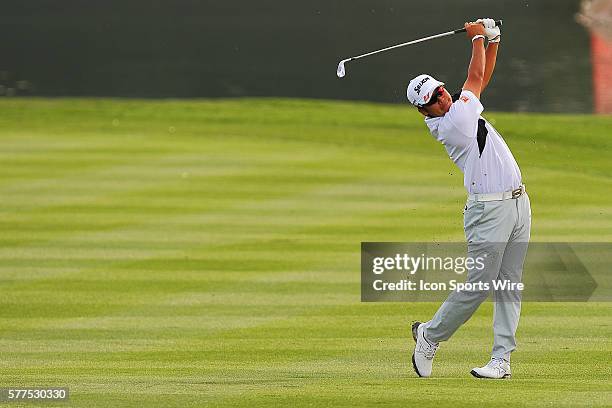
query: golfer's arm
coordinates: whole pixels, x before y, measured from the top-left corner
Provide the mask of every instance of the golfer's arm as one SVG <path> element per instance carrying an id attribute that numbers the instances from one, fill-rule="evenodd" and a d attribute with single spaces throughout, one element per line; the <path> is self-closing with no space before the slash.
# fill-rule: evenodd
<path id="1" fill-rule="evenodd" d="M 472 42 L 472 55 L 468 71 L 467 79 L 463 86 L 463 89 L 471 91 L 479 99 L 482 90 L 485 71 L 485 59 L 484 38 L 479 38 Z"/>
<path id="2" fill-rule="evenodd" d="M 496 64 L 496 60 L 499 43 L 489 43 L 486 48 L 485 57 L 486 62 L 485 65 L 484 78 L 482 83 L 481 92 L 486 88 L 492 76 Z"/>

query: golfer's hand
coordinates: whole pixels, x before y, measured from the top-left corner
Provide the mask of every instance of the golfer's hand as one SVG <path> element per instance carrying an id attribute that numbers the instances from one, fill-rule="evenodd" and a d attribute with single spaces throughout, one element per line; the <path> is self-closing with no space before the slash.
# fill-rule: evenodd
<path id="1" fill-rule="evenodd" d="M 495 25 L 495 21 L 490 18 L 483 18 L 475 21 L 482 24 L 485 28 L 485 34 L 489 42 L 499 42 L 501 37 L 500 28 Z"/>
<path id="2" fill-rule="evenodd" d="M 468 23 L 466 22 L 464 25 L 468 37 L 471 41 L 475 36 L 480 35 L 485 36 L 485 27 L 480 23 L 474 23 L 476 22 Z"/>

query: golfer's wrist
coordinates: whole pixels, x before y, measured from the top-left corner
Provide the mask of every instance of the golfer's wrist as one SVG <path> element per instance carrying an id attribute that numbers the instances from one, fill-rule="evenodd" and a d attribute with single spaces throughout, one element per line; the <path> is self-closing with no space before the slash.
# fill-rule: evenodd
<path id="1" fill-rule="evenodd" d="M 501 35 L 499 35 L 494 38 L 489 40 L 488 42 L 491 43 L 500 43 L 501 39 Z"/>
<path id="2" fill-rule="evenodd" d="M 479 35 L 475 35 L 471 40 L 473 44 L 476 40 L 481 39 L 482 39 L 484 43 L 485 36 L 481 34 L 477 34 Z"/>

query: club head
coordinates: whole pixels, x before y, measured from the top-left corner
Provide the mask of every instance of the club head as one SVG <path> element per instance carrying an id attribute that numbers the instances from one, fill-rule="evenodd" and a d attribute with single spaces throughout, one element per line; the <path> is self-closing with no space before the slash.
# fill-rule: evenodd
<path id="1" fill-rule="evenodd" d="M 337 72 L 337 76 L 340 78 L 344 77 L 346 75 L 345 66 L 345 62 L 349 60 L 344 59 L 346 60 L 341 60 L 338 65 Z"/>

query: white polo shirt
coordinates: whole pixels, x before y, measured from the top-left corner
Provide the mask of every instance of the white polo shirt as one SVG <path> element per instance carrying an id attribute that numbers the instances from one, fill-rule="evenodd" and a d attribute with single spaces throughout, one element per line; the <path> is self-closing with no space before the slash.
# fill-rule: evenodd
<path id="1" fill-rule="evenodd" d="M 425 122 L 433 136 L 444 145 L 450 158 L 461 170 L 464 174 L 464 185 L 469 194 L 494 193 L 508 191 L 518 188 L 522 183 L 521 173 L 517 163 L 510 150 L 501 136 L 490 123 L 480 116 L 484 108 L 478 99 L 471 91 L 463 90 L 458 100 L 453 103 L 449 111 L 443 117 L 426 118 Z"/>

